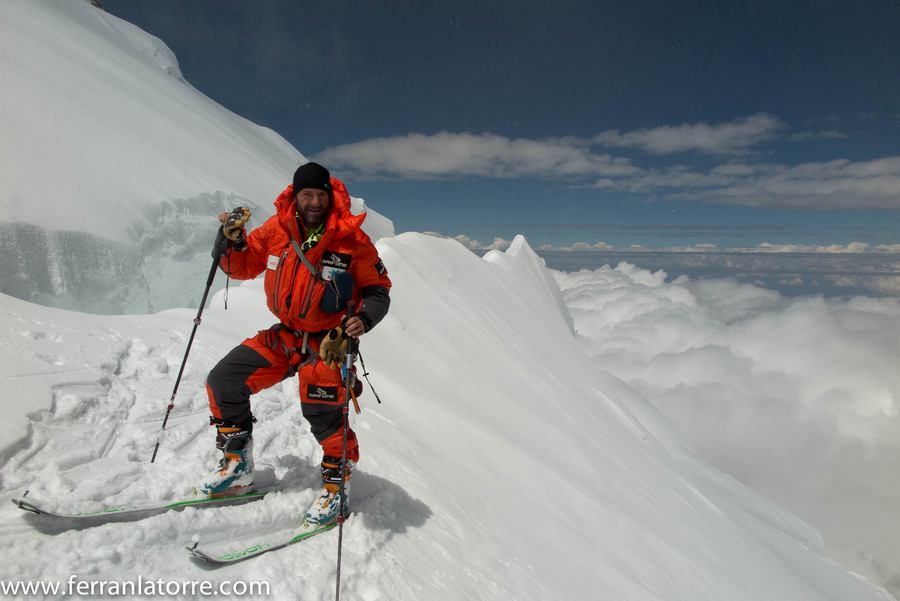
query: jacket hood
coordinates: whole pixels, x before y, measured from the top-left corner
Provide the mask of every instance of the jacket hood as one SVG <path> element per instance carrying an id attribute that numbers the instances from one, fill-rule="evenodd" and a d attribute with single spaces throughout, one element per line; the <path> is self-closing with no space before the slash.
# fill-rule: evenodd
<path id="1" fill-rule="evenodd" d="M 335 230 L 335 236 L 341 236 L 351 234 L 359 230 L 366 217 L 366 212 L 355 216 L 351 212 L 351 202 L 350 197 L 343 182 L 331 176 L 332 194 L 332 204 L 328 212 L 326 223 L 326 230 Z M 296 201 L 294 197 L 293 184 L 289 184 L 276 199 L 274 203 L 277 213 L 282 221 L 293 220 L 296 210 Z"/>

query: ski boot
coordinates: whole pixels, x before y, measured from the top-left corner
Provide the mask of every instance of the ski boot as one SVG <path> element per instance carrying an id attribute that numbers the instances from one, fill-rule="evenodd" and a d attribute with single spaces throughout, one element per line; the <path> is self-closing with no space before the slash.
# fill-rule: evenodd
<path id="1" fill-rule="evenodd" d="M 219 420 L 211 419 L 211 424 L 217 425 L 216 448 L 224 452 L 217 469 L 207 477 L 200 487 L 200 493 L 211 498 L 244 494 L 253 491 L 253 482 L 252 433 L 251 429 L 238 426 Z"/>
<path id="2" fill-rule="evenodd" d="M 341 510 L 341 472 L 344 471 L 343 517 L 349 516 L 350 481 L 351 473 L 355 463 L 347 459 L 345 470 L 341 470 L 341 457 L 326 456 L 322 458 L 321 469 L 323 484 L 323 489 L 320 495 L 307 512 L 304 519 L 306 523 L 320 527 L 330 525 L 336 521 Z"/>

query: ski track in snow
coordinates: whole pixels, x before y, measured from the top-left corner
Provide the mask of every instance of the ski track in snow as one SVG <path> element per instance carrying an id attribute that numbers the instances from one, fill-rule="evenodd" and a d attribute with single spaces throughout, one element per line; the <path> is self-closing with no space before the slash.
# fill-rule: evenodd
<path id="1" fill-rule="evenodd" d="M 155 466 L 148 461 L 182 356 L 186 337 L 174 331 L 151 342 L 116 333 L 106 338 L 115 360 L 102 366 L 102 375 L 94 381 L 72 380 L 53 384 L 51 407 L 39 415 L 0 473 L 0 534 L 9 553 L 17 558 L 14 570 L 0 568 L 4 580 L 65 580 L 73 573 L 84 579 L 134 579 L 139 572 L 145 579 L 192 580 L 265 580 L 271 584 L 273 597 L 329 598 L 335 575 L 336 532 L 231 567 L 214 570 L 190 559 L 183 549 L 197 533 L 202 541 L 254 539 L 259 532 L 276 531 L 299 523 L 318 486 L 319 449 L 300 416 L 294 380 L 257 395 L 253 411 L 264 426 L 256 432 L 257 483 L 276 480 L 282 489 L 262 500 L 240 506 L 184 510 L 74 530 L 60 529 L 60 523 L 23 513 L 7 500 L 29 489 L 30 496 L 46 500 L 71 499 L 57 508 L 76 510 L 92 501 L 109 503 L 190 496 L 190 485 L 216 462 L 212 430 L 207 424 L 208 406 L 202 384 L 206 371 L 197 364 L 215 354 L 195 344 Z M 380 587 L 391 582 L 391 566 L 402 560 L 384 549 L 391 536 L 406 531 L 408 520 L 424 521 L 430 512 L 393 484 L 359 470 L 354 479 L 354 516 L 345 524 L 343 589 L 348 598 L 383 599 L 368 575 L 379 574 Z M 285 581 L 281 574 L 293 564 L 304 577 Z M 64 342 L 64 337 L 40 332 L 34 337 Z M 62 368 L 41 375 L 63 376 L 68 370 Z M 42 557 L 58 558 L 50 568 Z M 370 427 L 363 419 L 356 427 L 363 430 Z M 53 331 L 54 324 L 39 324 Z"/>

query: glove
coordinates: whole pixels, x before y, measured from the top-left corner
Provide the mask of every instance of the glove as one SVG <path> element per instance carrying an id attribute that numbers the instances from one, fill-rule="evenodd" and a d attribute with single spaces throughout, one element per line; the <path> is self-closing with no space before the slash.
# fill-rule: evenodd
<path id="1" fill-rule="evenodd" d="M 237 207 L 227 214 L 223 223 L 223 233 L 228 239 L 235 243 L 240 242 L 244 236 L 244 230 L 245 224 L 249 221 L 251 214 L 249 208 L 243 207 Z"/>
<path id="2" fill-rule="evenodd" d="M 333 369 L 341 366 L 346 359 L 347 349 L 347 338 L 343 336 L 343 331 L 341 327 L 337 327 L 330 330 L 320 344 L 319 353 L 320 358 L 328 367 Z"/>

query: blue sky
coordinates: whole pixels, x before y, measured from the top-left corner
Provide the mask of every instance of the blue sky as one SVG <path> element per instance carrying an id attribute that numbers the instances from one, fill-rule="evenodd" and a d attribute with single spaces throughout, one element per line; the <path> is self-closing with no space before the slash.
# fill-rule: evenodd
<path id="1" fill-rule="evenodd" d="M 523 232 L 534 246 L 601 242 L 618 247 L 636 244 L 658 249 L 711 243 L 722 249 L 766 243 L 793 245 L 846 245 L 857 240 L 873 247 L 900 242 L 900 4 L 894 2 L 626 2 L 211 2 L 105 0 L 106 9 L 162 38 L 176 53 L 188 81 L 233 111 L 279 132 L 306 155 L 320 160 L 401 230 L 434 231 L 476 239 L 485 244 Z"/>

